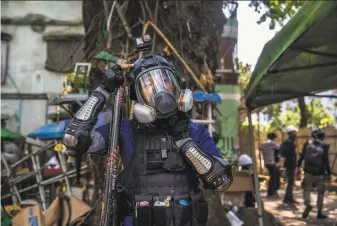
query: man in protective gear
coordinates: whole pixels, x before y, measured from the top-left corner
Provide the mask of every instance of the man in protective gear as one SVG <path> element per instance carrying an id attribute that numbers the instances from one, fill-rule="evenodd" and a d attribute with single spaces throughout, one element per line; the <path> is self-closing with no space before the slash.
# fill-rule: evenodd
<path id="1" fill-rule="evenodd" d="M 120 220 L 124 225 L 152 226 L 186 226 L 197 226 L 206 225 L 208 214 L 208 207 L 201 191 L 198 187 L 199 183 L 198 177 L 202 180 L 204 188 L 219 191 L 226 190 L 232 182 L 231 166 L 223 160 L 207 130 L 201 125 L 192 122 L 185 113 L 193 107 L 192 93 L 189 89 L 181 90 L 176 79 L 173 65 L 161 56 L 148 54 L 148 55 L 135 61 L 134 66 L 127 74 L 130 81 L 130 99 L 137 101 L 134 106 L 133 113 L 135 117 L 131 120 L 123 119 L 121 125 L 121 137 L 120 148 L 124 169 L 117 180 L 126 198 L 119 200 Z M 65 129 L 63 138 L 63 142 L 68 149 L 70 155 L 75 156 L 85 153 L 105 153 L 109 140 L 109 124 L 99 127 L 92 131 L 100 111 L 109 97 L 123 81 L 123 72 L 118 64 L 106 71 L 104 81 L 92 94 Z"/>
<path id="2" fill-rule="evenodd" d="M 310 192 L 314 185 L 316 186 L 318 191 L 317 198 L 317 219 L 324 219 L 328 217 L 322 213 L 323 207 L 324 195 L 325 189 L 325 175 L 329 178 L 331 174 L 331 170 L 329 164 L 329 145 L 323 142 L 325 135 L 324 131 L 320 129 L 317 129 L 312 132 L 312 140 L 305 143 L 300 158 L 298 162 L 296 172 L 301 166 L 303 159 L 304 161 L 304 168 L 305 176 L 303 182 L 303 194 L 306 208 L 302 216 L 303 218 L 307 218 L 312 208 L 310 201 Z"/>

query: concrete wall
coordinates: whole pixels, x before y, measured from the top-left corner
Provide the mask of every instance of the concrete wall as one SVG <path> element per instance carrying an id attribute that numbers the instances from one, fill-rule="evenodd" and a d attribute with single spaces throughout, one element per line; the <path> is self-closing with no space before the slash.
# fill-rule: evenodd
<path id="1" fill-rule="evenodd" d="M 43 35 L 52 32 L 64 32 L 84 34 L 83 26 L 57 26 L 49 25 L 41 32 L 34 32 L 31 25 L 2 25 L 1 31 L 9 34 L 13 37 L 9 44 L 8 75 L 12 78 L 7 80 L 7 84 L 1 86 L 1 93 L 19 92 L 10 80 L 13 80 L 20 92 L 25 93 L 61 92 L 65 74 L 52 72 L 43 68 L 47 57 L 47 44 L 43 39 Z M 1 16 L 9 18 L 24 17 L 30 14 L 41 14 L 51 19 L 57 20 L 78 21 L 82 20 L 82 1 L 5 1 L 1 3 Z M 22 111 L 20 116 L 20 101 L 12 100 L 2 100 L 1 105 L 2 113 L 15 114 L 8 123 L 7 127 L 13 130 L 19 129 L 21 133 L 26 134 L 39 127 L 45 124 L 46 112 L 46 101 L 36 100 L 29 100 L 22 101 Z M 21 124 L 16 124 L 21 116 Z"/>
<path id="2" fill-rule="evenodd" d="M 227 159 L 231 158 L 233 156 L 232 152 L 232 148 L 236 146 L 238 130 L 238 125 L 239 119 L 238 121 L 239 110 L 238 110 L 240 103 L 240 90 L 238 86 L 234 85 L 216 84 L 215 89 L 219 94 L 222 100 L 222 103 L 216 106 L 219 111 L 216 115 L 216 124 L 215 126 L 221 137 L 217 145 L 217 147 L 221 152 L 223 156 Z"/>

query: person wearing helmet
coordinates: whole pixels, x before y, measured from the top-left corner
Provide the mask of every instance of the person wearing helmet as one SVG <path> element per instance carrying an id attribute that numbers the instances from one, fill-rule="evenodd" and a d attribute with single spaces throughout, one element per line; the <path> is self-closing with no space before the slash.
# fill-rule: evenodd
<path id="1" fill-rule="evenodd" d="M 287 176 L 287 186 L 284 201 L 285 204 L 298 204 L 298 203 L 293 197 L 293 188 L 295 177 L 295 170 L 297 162 L 296 149 L 296 144 L 295 142 L 298 130 L 295 126 L 291 125 L 286 128 L 286 132 L 288 135 L 288 139 L 287 139 L 282 143 L 280 147 L 280 151 L 281 155 L 285 158 L 284 167 L 286 168 Z"/>
<path id="2" fill-rule="evenodd" d="M 208 210 L 207 204 L 199 187 L 198 177 L 203 181 L 204 188 L 219 191 L 227 190 L 232 182 L 232 176 L 231 167 L 221 156 L 208 132 L 204 126 L 192 122 L 185 113 L 193 107 L 192 91 L 181 89 L 174 75 L 174 67 L 166 59 L 157 55 L 148 54 L 134 62 L 134 66 L 128 73 L 130 87 L 130 99 L 137 101 L 133 110 L 134 119 L 130 120 L 123 119 L 121 125 L 121 137 L 120 148 L 124 169 L 117 179 L 124 196 L 123 200 L 118 200 L 124 210 L 118 214 L 123 225 L 140 225 L 144 226 L 155 225 L 184 225 L 199 226 L 207 224 Z M 98 154 L 104 154 L 109 142 L 109 123 L 91 131 L 97 119 L 97 115 L 110 95 L 123 81 L 122 69 L 118 64 L 106 71 L 104 81 L 92 94 L 65 129 L 63 137 L 63 142 L 67 148 L 70 155 L 75 156 L 87 153 Z"/>
<path id="3" fill-rule="evenodd" d="M 320 219 L 324 219 L 328 217 L 322 213 L 323 207 L 324 195 L 325 189 L 325 174 L 330 178 L 331 170 L 329 164 L 329 145 L 323 142 L 325 135 L 324 131 L 321 129 L 317 129 L 312 132 L 312 140 L 308 141 L 304 144 L 303 149 L 297 164 L 297 171 L 301 166 L 304 159 L 304 168 L 305 176 L 303 182 L 303 194 L 306 207 L 305 211 L 303 213 L 303 218 L 307 218 L 312 208 L 310 201 L 310 192 L 313 186 L 316 186 L 318 191 L 317 198 L 317 207 L 318 211 L 317 218 Z"/>
<path id="4" fill-rule="evenodd" d="M 252 160 L 252 158 L 246 154 L 241 154 L 239 158 L 239 166 L 241 166 L 243 170 L 251 172 Z M 244 200 L 245 205 L 248 209 L 250 207 L 255 207 L 255 205 L 256 201 L 252 191 L 247 191 L 245 194 L 245 202 Z M 254 174 L 252 174 L 252 179 L 254 183 L 253 175 Z"/>
<path id="5" fill-rule="evenodd" d="M 268 133 L 267 136 L 267 140 L 260 145 L 260 150 L 262 153 L 264 161 L 265 167 L 268 169 L 270 178 L 269 180 L 268 187 L 268 191 L 267 193 L 268 197 L 272 197 L 277 196 L 277 191 L 279 183 L 278 181 L 279 179 L 279 170 L 276 164 L 279 160 L 278 155 L 278 151 L 279 147 L 276 143 L 275 141 L 276 137 L 277 137 L 275 133 Z"/>
<path id="6" fill-rule="evenodd" d="M 243 154 L 239 156 L 239 163 L 238 161 L 239 166 L 243 166 L 241 167 L 248 170 L 250 170 L 251 164 L 252 166 L 252 161 L 251 157 L 246 154 Z"/>

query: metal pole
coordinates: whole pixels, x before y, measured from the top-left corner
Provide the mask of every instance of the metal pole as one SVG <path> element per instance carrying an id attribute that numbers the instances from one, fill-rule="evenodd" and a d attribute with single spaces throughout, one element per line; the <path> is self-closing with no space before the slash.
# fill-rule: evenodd
<path id="1" fill-rule="evenodd" d="M 39 171 L 36 171 L 24 174 L 24 175 L 11 180 L 7 183 L 11 184 L 17 184 L 31 177 L 36 175 L 38 173 L 44 169 L 49 165 L 45 164 L 44 166 L 39 168 Z"/>
<path id="2" fill-rule="evenodd" d="M 44 186 L 49 185 L 53 183 L 59 182 L 60 179 L 62 179 L 63 175 L 59 175 L 52 178 L 50 178 L 40 183 Z M 81 167 L 81 175 L 82 175 L 86 173 L 91 172 L 91 169 L 87 167 L 89 166 L 87 165 L 85 165 Z M 39 186 L 36 184 L 30 186 L 19 190 L 18 192 L 21 193 L 37 187 Z M 67 173 L 68 178 L 72 178 L 76 176 L 76 170 L 72 170 L 68 172 Z M 1 200 L 2 200 L 11 196 L 11 194 L 1 195 Z"/>
<path id="3" fill-rule="evenodd" d="M 119 156 L 118 146 L 121 115 L 121 107 L 124 89 L 125 88 L 121 87 L 115 92 L 114 105 L 112 112 L 112 120 L 110 124 L 111 126 L 109 136 L 110 142 L 108 148 L 107 158 L 106 173 L 104 193 L 103 199 L 104 203 L 102 207 L 101 226 L 108 226 L 112 225 L 115 226 L 119 223 L 115 221 L 119 218 L 116 215 L 117 211 L 116 194 L 116 186 L 118 170 Z"/>
<path id="4" fill-rule="evenodd" d="M 42 204 L 42 205 L 44 212 L 47 208 L 46 209 L 45 195 L 44 188 L 42 184 L 41 185 L 42 179 L 41 177 L 40 179 L 40 174 L 38 173 L 36 175 L 36 178 L 38 186 L 39 191 Z M 34 155 L 31 156 L 31 157 L 33 165 L 33 168 L 35 172 L 38 172 L 39 170 L 40 167 L 38 166 Z"/>
<path id="5" fill-rule="evenodd" d="M 22 158 L 18 161 L 10 166 L 12 168 L 16 167 L 17 166 L 23 162 L 27 160 L 32 156 L 37 154 L 41 152 L 49 149 L 53 147 L 55 145 L 52 143 L 48 143 L 48 144 L 42 147 L 38 150 L 33 153 Z"/>
<path id="6" fill-rule="evenodd" d="M 207 120 L 209 121 L 208 126 L 209 133 L 212 138 L 212 134 L 213 130 L 212 132 L 213 127 L 213 123 L 210 123 L 213 121 L 212 116 L 212 105 L 209 101 L 209 103 L 207 103 Z"/>
<path id="7" fill-rule="evenodd" d="M 67 169 L 65 161 L 63 154 L 64 153 L 62 153 L 58 151 L 57 153 L 58 153 L 60 163 L 63 173 L 66 185 L 68 195 L 71 196 L 72 194 L 70 185 L 69 180 L 67 174 Z"/>
<path id="8" fill-rule="evenodd" d="M 15 184 L 11 185 L 10 183 L 9 185 L 10 191 L 12 196 L 13 204 L 17 204 L 17 203 L 22 201 L 21 198 L 21 197 Z M 1 159 L 4 164 L 5 167 L 7 172 L 7 177 L 9 178 L 11 174 L 11 171 L 8 165 L 7 161 L 4 156 L 2 152 L 1 155 Z M 15 194 L 16 192 L 16 196 Z"/>
<path id="9" fill-rule="evenodd" d="M 258 216 L 259 226 L 263 226 L 263 205 L 260 194 L 259 189 L 259 184 L 257 168 L 257 164 L 255 151 L 254 138 L 253 128 L 252 124 L 251 113 L 249 110 L 248 114 L 249 128 L 249 135 L 250 147 L 250 151 L 252 155 L 253 165 L 253 169 L 254 175 L 253 173 L 254 182 L 255 196 L 256 196 L 258 211 Z"/>

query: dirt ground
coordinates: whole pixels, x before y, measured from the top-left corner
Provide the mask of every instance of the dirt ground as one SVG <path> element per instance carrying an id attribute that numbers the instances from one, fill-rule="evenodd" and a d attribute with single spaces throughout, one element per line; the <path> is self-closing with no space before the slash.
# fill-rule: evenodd
<path id="1" fill-rule="evenodd" d="M 280 198 L 274 199 L 270 199 L 266 197 L 266 191 L 264 190 L 261 194 L 263 199 L 265 210 L 273 214 L 280 223 L 285 226 L 300 226 L 304 225 L 315 226 L 337 226 L 337 182 L 330 184 L 328 191 L 325 193 L 324 206 L 323 212 L 328 215 L 328 219 L 322 220 L 316 220 L 317 211 L 316 204 L 317 196 L 317 192 L 313 191 L 311 194 L 311 202 L 313 207 L 314 207 L 309 216 L 306 220 L 302 219 L 302 214 L 305 207 L 303 199 L 302 189 L 300 187 L 300 181 L 296 181 L 296 186 L 294 192 L 294 198 L 301 203 L 297 204 L 296 207 L 287 206 L 283 205 L 282 201 L 284 196 L 285 190 L 283 189 L 278 192 Z"/>

